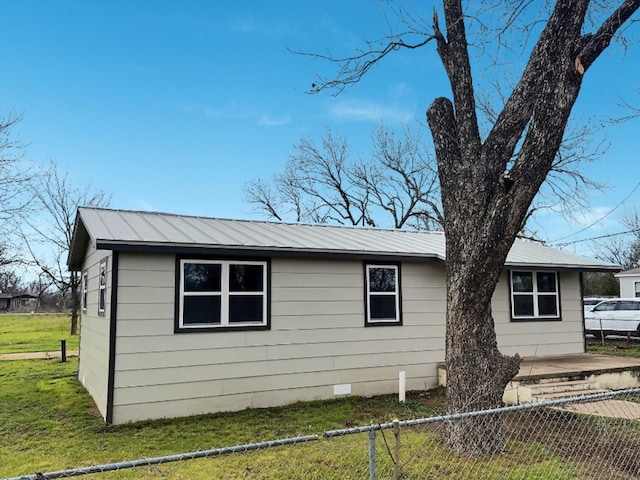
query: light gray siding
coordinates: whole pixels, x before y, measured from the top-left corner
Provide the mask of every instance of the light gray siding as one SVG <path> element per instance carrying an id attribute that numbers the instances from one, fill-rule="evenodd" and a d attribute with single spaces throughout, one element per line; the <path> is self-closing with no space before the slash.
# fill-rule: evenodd
<path id="1" fill-rule="evenodd" d="M 174 333 L 175 257 L 171 255 L 138 255 L 122 253 L 119 260 L 117 351 L 113 423 L 152 418 L 277 405 L 302 400 L 332 398 L 334 385 L 350 383 L 352 394 L 367 395 L 396 392 L 399 371 L 406 371 L 408 389 L 426 389 L 437 384 L 436 363 L 444 359 L 444 271 L 441 265 L 433 263 L 402 264 L 403 326 L 364 327 L 364 275 L 362 261 L 274 259 L 271 263 L 271 329 L 266 331 Z"/>
<path id="2" fill-rule="evenodd" d="M 640 274 L 636 275 L 620 275 L 618 276 L 620 284 L 620 298 L 634 298 L 636 295 L 636 289 L 635 284 L 640 282 Z"/>
<path id="3" fill-rule="evenodd" d="M 255 407 L 266 407 L 306 400 L 334 398 L 334 385 L 350 384 L 352 394 L 365 396 L 397 392 L 399 371 L 406 371 L 407 389 L 426 389 L 437 385 L 437 364 L 444 360 L 446 295 L 444 265 L 439 262 L 404 262 L 401 266 L 402 326 L 364 327 L 364 264 L 358 260 L 294 259 L 275 258 L 271 262 L 271 330 L 174 333 L 176 262 L 174 255 L 121 253 L 119 257 L 117 328 L 113 419 L 114 423 Z M 525 356 L 583 352 L 581 305 L 578 273 L 560 272 L 561 321 L 512 322 L 510 316 L 510 297 L 507 272 L 502 276 L 493 299 L 493 309 L 499 346 L 503 352 Z M 100 255 L 90 255 L 90 262 L 96 270 Z M 106 359 L 102 355 L 98 364 L 101 371 L 106 367 Z M 97 325 L 108 325 L 104 318 L 97 318 Z M 105 393 L 93 387 L 101 399 Z"/>
<path id="4" fill-rule="evenodd" d="M 106 417 L 107 399 L 107 390 L 109 355 L 110 305 L 109 301 L 112 267 L 112 257 L 111 252 L 98 250 L 89 245 L 82 271 L 88 271 L 88 287 L 86 311 L 81 310 L 80 333 L 80 354 L 78 376 L 80 381 L 93 397 L 97 407 L 103 417 Z M 98 315 L 98 306 L 99 264 L 103 258 L 107 258 L 107 299 L 104 316 Z"/>

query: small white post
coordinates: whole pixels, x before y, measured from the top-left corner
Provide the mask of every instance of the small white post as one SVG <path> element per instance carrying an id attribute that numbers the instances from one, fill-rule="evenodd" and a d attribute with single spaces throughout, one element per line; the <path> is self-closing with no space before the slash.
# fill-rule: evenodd
<path id="1" fill-rule="evenodd" d="M 399 402 L 401 403 L 405 403 L 406 397 L 406 372 L 404 371 L 400 371 L 399 374 Z"/>

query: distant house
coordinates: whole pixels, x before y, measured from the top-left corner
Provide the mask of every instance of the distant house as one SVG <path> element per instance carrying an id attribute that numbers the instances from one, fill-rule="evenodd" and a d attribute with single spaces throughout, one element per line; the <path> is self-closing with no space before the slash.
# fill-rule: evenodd
<path id="1" fill-rule="evenodd" d="M 25 293 L 21 294 L 5 293 L 0 293 L 0 311 L 27 312 L 35 310 L 38 306 L 38 296 L 36 295 Z"/>
<path id="2" fill-rule="evenodd" d="M 619 279 L 620 285 L 620 297 L 625 298 L 640 297 L 640 268 L 636 268 L 621 272 L 614 275 Z"/>
<path id="3" fill-rule="evenodd" d="M 38 305 L 38 296 L 33 294 L 25 293 L 20 294 L 14 294 L 12 301 L 12 310 L 17 311 L 24 311 L 22 312 L 32 311 L 36 309 Z"/>
<path id="4" fill-rule="evenodd" d="M 13 294 L 7 293 L 0 293 L 0 311 L 8 311 L 11 307 L 11 299 L 13 298 Z"/>
<path id="5" fill-rule="evenodd" d="M 107 424 L 269 406 L 349 394 L 369 396 L 397 391 L 399 371 L 405 371 L 408 390 L 427 389 L 437 385 L 437 363 L 444 361 L 446 296 L 445 281 L 445 237 L 439 233 L 230 220 L 80 207 L 68 261 L 69 268 L 82 274 L 82 306 L 79 379 L 94 399 Z M 499 348 L 507 354 L 542 355 L 584 352 L 581 271 L 613 271 L 615 267 L 518 239 L 511 250 L 492 302 Z"/>

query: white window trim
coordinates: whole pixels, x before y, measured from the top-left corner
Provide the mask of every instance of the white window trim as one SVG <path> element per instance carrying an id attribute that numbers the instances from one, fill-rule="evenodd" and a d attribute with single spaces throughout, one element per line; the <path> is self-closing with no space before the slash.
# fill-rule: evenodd
<path id="1" fill-rule="evenodd" d="M 88 294 L 88 272 L 89 271 L 85 270 L 82 273 L 82 310 L 85 314 L 87 312 Z"/>
<path id="2" fill-rule="evenodd" d="M 401 324 L 400 295 L 400 285 L 399 266 L 395 264 L 366 264 L 365 286 L 366 296 L 366 325 L 397 325 Z M 395 273 L 395 290 L 392 292 L 372 292 L 369 290 L 370 286 L 370 270 L 376 268 L 393 269 Z M 396 317 L 392 319 L 373 319 L 371 316 L 371 303 L 371 296 L 395 296 L 395 307 Z"/>
<path id="3" fill-rule="evenodd" d="M 101 260 L 99 264 L 98 277 L 98 286 L 99 284 L 98 293 L 98 313 L 104 314 L 106 309 L 107 299 L 106 297 L 107 281 L 108 272 L 107 267 L 107 258 Z M 104 265 L 105 272 L 103 284 L 102 270 Z M 102 304 L 101 303 L 101 298 L 103 299 Z"/>
<path id="4" fill-rule="evenodd" d="M 261 261 L 185 259 L 180 259 L 179 292 L 179 320 L 178 324 L 180 329 L 198 330 L 199 329 L 219 329 L 261 327 L 267 326 L 268 314 L 267 310 L 268 302 L 267 294 L 268 288 L 267 261 Z M 184 292 L 184 266 L 191 263 L 196 264 L 212 264 L 221 265 L 221 292 L 208 292 L 204 291 L 192 292 Z M 190 296 L 217 296 L 221 297 L 221 305 L 220 324 L 203 323 L 201 324 L 184 324 L 183 320 L 184 308 L 184 298 Z M 241 292 L 229 292 L 229 265 L 261 265 L 263 276 L 263 287 L 262 291 Z M 263 317 L 261 323 L 251 322 L 244 323 L 236 322 L 229 322 L 229 296 L 249 296 L 262 295 L 262 309 Z"/>
<path id="5" fill-rule="evenodd" d="M 509 277 L 511 294 L 511 313 L 512 319 L 556 319 L 560 318 L 560 293 L 559 276 L 557 271 L 536 271 L 519 269 L 510 271 Z M 526 273 L 532 273 L 533 291 L 531 292 L 515 292 L 513 286 L 513 274 L 517 272 Z M 534 312 L 533 316 L 526 316 L 522 315 L 516 316 L 515 311 L 515 305 L 514 296 L 522 296 L 526 295 L 533 296 L 533 306 Z M 538 292 L 537 285 L 537 277 L 538 273 L 553 273 L 555 276 L 555 292 Z M 556 315 L 540 315 L 538 309 L 538 296 L 555 296 L 556 304 Z"/>
<path id="6" fill-rule="evenodd" d="M 640 298 L 640 281 L 635 281 L 634 284 L 634 297 L 636 298 Z"/>

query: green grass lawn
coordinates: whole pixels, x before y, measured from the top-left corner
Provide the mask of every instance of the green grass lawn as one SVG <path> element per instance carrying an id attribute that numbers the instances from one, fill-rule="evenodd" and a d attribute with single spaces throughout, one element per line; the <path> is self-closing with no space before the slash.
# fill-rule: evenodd
<path id="1" fill-rule="evenodd" d="M 70 316 L 66 314 L 41 314 L 35 315 L 23 314 L 0 314 L 0 354 L 45 351 L 60 351 L 60 340 L 65 339 L 68 350 L 76 350 L 78 347 L 79 335 L 70 336 Z"/>
<path id="2" fill-rule="evenodd" d="M 75 468 L 217 448 L 302 435 L 319 434 L 327 430 L 401 419 L 424 417 L 442 413 L 444 404 L 443 390 L 409 393 L 406 405 L 398 404 L 395 394 L 370 398 L 350 397 L 335 400 L 300 403 L 284 407 L 142 422 L 106 428 L 92 400 L 76 379 L 77 361 L 76 357 L 67 363 L 51 360 L 21 360 L 0 362 L 0 478 Z M 192 460 L 92 475 L 95 480 L 160 478 L 167 479 L 248 479 L 355 479 L 368 478 L 367 433 L 349 436 L 214 458 Z M 537 423 L 527 418 L 520 418 L 519 435 L 509 441 L 509 453 L 486 460 L 460 457 L 451 454 L 440 444 L 438 430 L 442 425 L 402 429 L 403 459 L 407 462 L 402 479 L 445 478 L 459 480 L 476 477 L 476 473 L 489 480 L 538 478 L 553 479 L 590 478 L 579 475 L 583 459 L 560 458 L 572 440 L 571 434 L 559 432 L 554 444 L 541 437 L 547 431 L 544 426 L 536 430 L 541 438 L 532 438 L 527 429 Z M 377 434 L 379 478 L 391 478 L 392 464 L 389 453 L 393 451 L 393 433 Z"/>
<path id="3" fill-rule="evenodd" d="M 589 353 L 613 355 L 629 357 L 640 358 L 640 340 L 633 338 L 628 341 L 625 339 L 614 339 L 609 337 L 605 339 L 604 346 L 600 340 L 590 339 L 587 340 L 587 352 Z"/>
<path id="4" fill-rule="evenodd" d="M 440 414 L 444 409 L 444 391 L 410 392 L 406 405 L 400 405 L 395 394 L 368 398 L 350 397 L 337 400 L 300 403 L 285 407 L 145 422 L 106 428 L 91 398 L 76 379 L 77 358 L 64 364 L 54 360 L 0 361 L 0 478 L 160 456 L 310 434 L 319 434 L 326 430 Z M 346 437 L 217 458 L 194 460 L 94 475 L 95 479 L 200 478 L 367 478 L 367 439 L 365 433 Z M 510 442 L 511 453 L 481 465 L 483 479 L 516 478 L 576 478 L 577 463 L 560 459 L 555 451 L 549 454 L 546 441 L 536 442 L 528 438 Z M 60 338 L 65 338 L 69 349 L 77 348 L 78 337 L 69 336 L 69 316 L 1 315 L 0 320 L 0 353 L 57 350 Z M 467 479 L 475 461 L 452 456 L 440 445 L 438 430 L 417 428 L 403 431 L 403 458 L 415 458 L 406 469 L 404 478 L 424 478 L 425 471 L 440 472 L 448 479 Z M 640 356 L 640 348 L 634 343 L 610 342 L 603 348 L 596 342 L 589 342 L 589 352 Z M 378 433 L 379 468 L 382 478 L 390 478 L 391 463 L 385 441 L 394 437 L 389 431 L 384 437 Z M 560 444 L 557 451 L 565 449 L 567 445 Z M 544 457 L 535 456 L 545 450 Z"/>
<path id="5" fill-rule="evenodd" d="M 408 406 L 401 406 L 393 395 L 370 398 L 351 397 L 339 400 L 301 403 L 281 408 L 247 410 L 242 412 L 200 416 L 168 420 L 151 421 L 107 428 L 89 396 L 76 379 L 77 362 L 75 358 L 64 364 L 54 360 L 25 360 L 0 362 L 0 478 L 43 472 L 235 445 L 306 434 L 317 434 L 326 430 L 414 416 L 428 416 L 439 412 L 443 404 L 442 391 L 410 396 Z M 160 468 L 140 468 L 97 476 L 98 480 L 109 478 L 242 478 L 248 459 L 241 454 L 221 459 L 208 459 L 179 462 Z M 287 462 L 297 462 L 304 465 L 308 458 L 321 456 L 320 464 L 331 470 L 331 455 L 350 455 L 355 441 L 366 468 L 366 434 L 335 441 L 343 446 L 332 454 L 330 448 L 322 451 L 315 446 L 289 447 L 285 456 L 276 449 L 251 454 L 253 467 L 265 469 L 262 476 L 247 478 L 274 478 L 271 466 L 274 455 Z"/>

